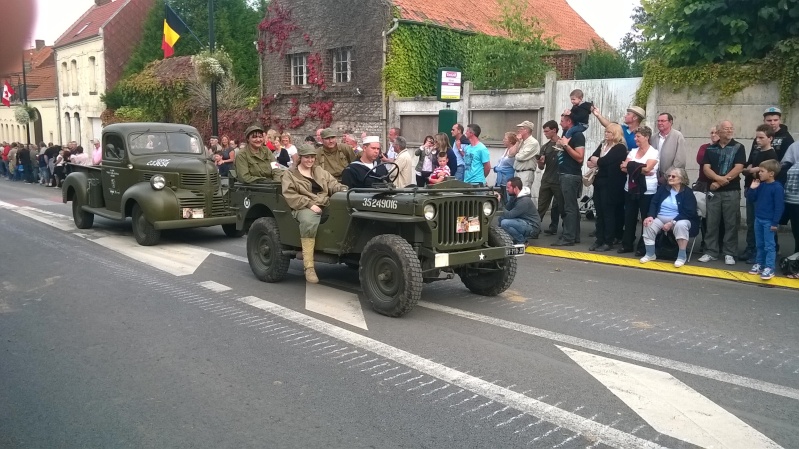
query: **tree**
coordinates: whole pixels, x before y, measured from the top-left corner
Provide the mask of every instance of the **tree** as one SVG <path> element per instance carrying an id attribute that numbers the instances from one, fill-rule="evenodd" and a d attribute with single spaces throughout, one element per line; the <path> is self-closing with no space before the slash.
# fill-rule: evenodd
<path id="1" fill-rule="evenodd" d="M 233 74 L 242 85 L 254 91 L 260 83 L 258 68 L 259 57 L 254 43 L 258 37 L 258 24 L 265 14 L 264 6 L 266 2 L 262 0 L 217 0 L 215 12 L 215 45 L 223 47 L 233 61 Z M 181 37 L 175 47 L 175 56 L 196 54 L 208 45 L 208 0 L 170 0 L 170 5 L 201 41 L 202 45 L 190 34 Z M 126 67 L 125 74 L 130 75 L 140 72 L 150 62 L 163 58 L 161 46 L 163 36 L 164 0 L 156 0 L 154 5 L 143 25 L 144 29 L 142 40 L 134 51 Z M 258 9 L 253 8 L 254 4 Z"/>
<path id="2" fill-rule="evenodd" d="M 643 34 L 649 51 L 669 66 L 677 67 L 725 61 L 732 62 L 745 62 L 766 56 L 779 42 L 799 35 L 799 2 L 792 0 L 642 0 L 643 9 L 648 18 L 643 25 Z"/>
<path id="3" fill-rule="evenodd" d="M 584 60 L 578 65 L 575 71 L 575 75 L 576 79 L 594 79 L 623 78 L 631 76 L 630 63 L 619 51 L 608 48 L 605 44 L 594 41 Z"/>
<path id="4" fill-rule="evenodd" d="M 648 22 L 650 18 L 642 6 L 636 6 L 631 17 L 633 24 L 630 31 L 622 38 L 619 48 L 620 54 L 627 59 L 629 66 L 629 76 L 634 77 L 642 76 L 644 66 L 644 62 L 649 56 L 648 48 L 644 45 L 645 39 L 642 32 L 643 28 Z"/>
<path id="5" fill-rule="evenodd" d="M 500 89 L 536 87 L 542 86 L 547 72 L 552 68 L 541 60 L 542 56 L 549 51 L 558 48 L 552 39 L 543 38 L 543 31 L 534 15 L 527 11 L 527 1 L 511 0 L 498 0 L 500 15 L 490 23 L 500 32 L 502 36 L 492 36 L 481 34 L 471 37 L 468 41 L 467 73 L 477 89 L 495 88 Z"/>

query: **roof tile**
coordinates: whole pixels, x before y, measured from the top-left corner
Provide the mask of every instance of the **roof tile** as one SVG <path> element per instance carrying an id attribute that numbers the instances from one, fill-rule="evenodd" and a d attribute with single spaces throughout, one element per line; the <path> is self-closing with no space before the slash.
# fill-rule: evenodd
<path id="1" fill-rule="evenodd" d="M 100 6 L 94 4 L 63 34 L 56 40 L 54 47 L 58 48 L 93 36 L 98 36 L 101 28 L 123 7 L 128 3 L 126 0 L 113 0 Z"/>

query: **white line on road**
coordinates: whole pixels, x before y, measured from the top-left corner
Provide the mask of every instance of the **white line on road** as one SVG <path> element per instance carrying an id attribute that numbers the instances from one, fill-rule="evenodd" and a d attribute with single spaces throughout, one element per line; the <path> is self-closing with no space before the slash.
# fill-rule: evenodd
<path id="1" fill-rule="evenodd" d="M 337 289 L 317 284 L 308 283 L 306 287 L 306 309 L 310 311 L 324 315 L 368 331 L 367 326 L 358 296 L 354 294 Z"/>
<path id="2" fill-rule="evenodd" d="M 205 281 L 198 284 L 201 286 L 215 292 L 223 292 L 231 290 L 232 288 L 222 284 L 212 281 Z"/>
<path id="3" fill-rule="evenodd" d="M 92 240 L 93 242 L 131 258 L 176 276 L 183 276 L 193 274 L 196 270 L 205 260 L 211 251 L 191 245 L 164 243 L 157 246 L 148 247 L 138 245 L 135 240 L 127 236 L 110 236 Z"/>
<path id="4" fill-rule="evenodd" d="M 657 366 L 699 376 L 788 398 L 799 400 L 799 390 L 763 381 L 682 362 L 613 346 L 517 323 L 487 316 L 425 301 L 419 301 L 418 306 L 476 321 L 558 342 L 580 347 Z"/>
<path id="5" fill-rule="evenodd" d="M 556 345 L 561 350 L 605 386 L 638 414 L 658 432 L 703 447 L 717 447 L 733 449 L 747 449 L 751 448 L 770 449 L 781 448 L 776 443 L 715 403 L 711 401 L 668 373 Z"/>
<path id="6" fill-rule="evenodd" d="M 530 414 L 554 424 L 585 436 L 589 438 L 614 447 L 635 449 L 650 448 L 661 448 L 662 446 L 542 402 L 432 361 L 370 338 L 355 333 L 256 297 L 249 296 L 237 299 L 241 302 L 263 310 L 300 325 L 314 330 L 411 368 L 518 410 Z"/>

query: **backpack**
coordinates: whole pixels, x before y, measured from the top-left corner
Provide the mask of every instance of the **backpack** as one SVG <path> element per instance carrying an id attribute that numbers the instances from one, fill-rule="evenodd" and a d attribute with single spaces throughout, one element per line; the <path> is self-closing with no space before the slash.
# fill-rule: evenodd
<path id="1" fill-rule="evenodd" d="M 784 276 L 792 275 L 794 276 L 799 275 L 799 253 L 794 253 L 796 254 L 780 259 L 779 266 Z"/>
<path id="2" fill-rule="evenodd" d="M 679 248 L 673 232 L 660 232 L 656 237 L 655 243 L 657 259 L 670 260 L 676 260 L 679 253 Z"/>

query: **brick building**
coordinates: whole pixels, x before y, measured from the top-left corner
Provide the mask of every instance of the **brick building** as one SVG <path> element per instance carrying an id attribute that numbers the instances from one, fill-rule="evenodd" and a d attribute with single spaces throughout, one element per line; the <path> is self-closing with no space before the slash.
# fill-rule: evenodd
<path id="1" fill-rule="evenodd" d="M 498 34 L 487 19 L 497 15 L 497 0 L 311 0 L 273 0 L 261 28 L 260 49 L 262 56 L 265 122 L 272 127 L 288 130 L 296 135 L 313 134 L 315 128 L 328 124 L 340 131 L 349 130 L 384 136 L 387 122 L 387 97 L 383 81 L 383 70 L 391 55 L 391 33 L 399 27 L 412 24 L 445 27 L 469 33 Z M 544 30 L 544 36 L 552 38 L 565 53 L 549 57 L 562 71 L 561 77 L 573 76 L 574 65 L 580 56 L 580 51 L 590 49 L 593 40 L 602 41 L 595 31 L 563 0 L 527 0 L 530 11 L 535 11 Z"/>

